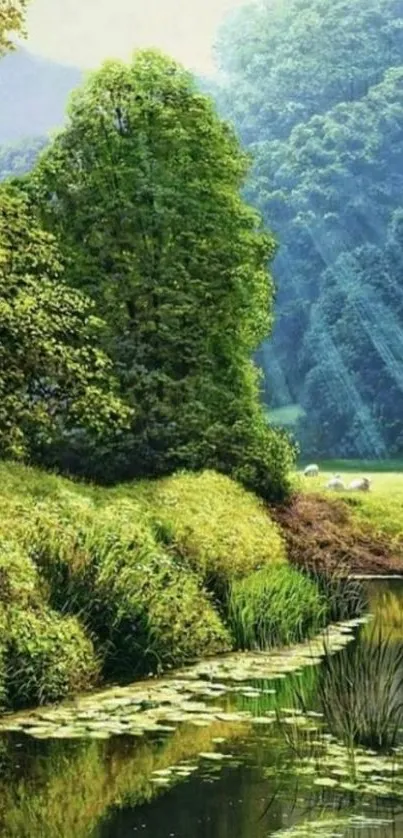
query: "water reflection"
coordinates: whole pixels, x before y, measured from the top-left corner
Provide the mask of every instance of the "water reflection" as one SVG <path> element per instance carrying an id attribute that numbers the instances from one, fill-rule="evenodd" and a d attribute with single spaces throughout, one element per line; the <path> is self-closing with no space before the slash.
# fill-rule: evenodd
<path id="1" fill-rule="evenodd" d="M 0 833 L 3 838 L 127 838 L 140 834 L 146 838 L 264 838 L 280 834 L 292 838 L 329 838 L 336 835 L 348 838 L 403 838 L 403 816 L 390 796 L 357 795 L 354 791 L 315 787 L 312 772 L 298 773 L 296 752 L 274 718 L 271 725 L 215 721 L 205 727 L 182 725 L 174 732 L 142 739 L 119 736 L 103 741 L 33 740 L 19 733 L 10 734 L 0 740 Z M 254 681 L 218 699 L 225 710 L 248 710 L 258 719 L 277 714 L 278 708 L 298 708 L 302 695 L 306 706 L 318 710 L 319 683 L 323 677 L 323 669 L 311 666 L 277 681 Z M 369 584 L 370 600 L 378 621 L 391 630 L 398 644 L 403 636 L 403 582 L 383 581 Z M 367 644 L 374 641 L 369 628 L 364 627 L 356 644 Z M 232 757 L 227 760 L 209 758 L 209 754 L 218 750 Z M 353 654 L 348 647 L 338 656 Z M 176 771 L 167 773 L 175 765 Z"/>

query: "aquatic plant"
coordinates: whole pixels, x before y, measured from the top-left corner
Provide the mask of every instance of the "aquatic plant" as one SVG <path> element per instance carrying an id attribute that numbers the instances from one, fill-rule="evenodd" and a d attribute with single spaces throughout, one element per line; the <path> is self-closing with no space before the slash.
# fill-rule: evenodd
<path id="1" fill-rule="evenodd" d="M 335 570 L 332 572 L 327 572 L 323 569 L 318 569 L 314 571 L 306 570 L 310 578 L 315 581 L 321 593 L 326 604 L 326 623 L 350 620 L 363 614 L 368 608 L 368 595 L 361 581 L 348 576 L 341 570 Z"/>
<path id="2" fill-rule="evenodd" d="M 402 699 L 403 679 L 403 647 L 392 641 L 379 624 L 374 624 L 367 636 L 367 642 L 351 645 L 341 656 L 334 656 L 327 652 L 324 657 L 322 669 L 323 673 L 318 686 L 318 692 L 322 709 L 331 732 L 347 745 L 361 744 L 379 751 L 391 749 L 397 745 L 399 730 L 403 724 L 403 703 Z"/>

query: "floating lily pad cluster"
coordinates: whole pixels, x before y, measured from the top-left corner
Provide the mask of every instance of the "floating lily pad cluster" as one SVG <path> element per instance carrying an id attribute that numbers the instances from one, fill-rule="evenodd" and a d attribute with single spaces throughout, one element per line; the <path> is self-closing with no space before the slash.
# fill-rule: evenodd
<path id="1" fill-rule="evenodd" d="M 363 619 L 333 626 L 312 641 L 279 651 L 234 654 L 202 662 L 175 673 L 163 680 L 110 689 L 83 697 L 73 702 L 16 715 L 5 716 L 0 724 L 0 732 L 18 731 L 39 739 L 73 739 L 80 738 L 103 739 L 119 735 L 138 737 L 148 734 L 173 732 L 180 722 L 202 727 L 210 725 L 213 721 L 230 722 L 252 722 L 256 724 L 271 724 L 276 718 L 270 713 L 255 718 L 250 711 L 228 712 L 214 702 L 233 691 L 251 699 L 264 691 L 249 683 L 258 680 L 277 680 L 302 669 L 319 663 L 325 647 L 334 652 L 344 647 L 351 638 L 351 632 Z"/>
<path id="2" fill-rule="evenodd" d="M 356 747 L 349 749 L 336 740 L 329 734 L 319 731 L 320 723 L 317 730 L 318 738 L 306 739 L 307 756 L 300 755 L 293 763 L 291 772 L 312 787 L 319 789 L 332 789 L 338 792 L 345 792 L 380 798 L 403 798 L 403 749 L 396 748 L 392 756 L 382 756 L 373 751 Z M 314 730 L 311 713 L 297 717 L 289 715 L 284 721 L 294 725 L 299 724 L 302 729 L 301 733 Z M 289 773 L 286 766 L 282 768 L 266 769 L 266 776 L 270 776 L 274 773 Z"/>
<path id="3" fill-rule="evenodd" d="M 197 763 L 184 762 L 167 768 L 155 770 L 151 777 L 151 783 L 156 786 L 170 787 L 179 781 L 186 779 L 197 771 L 200 779 L 213 782 L 217 777 L 217 775 L 221 770 L 223 764 L 233 767 L 238 767 L 241 763 L 231 754 L 214 751 L 212 752 L 201 752 Z"/>
<path id="4" fill-rule="evenodd" d="M 309 820 L 303 823 L 275 832 L 271 838 L 341 838 L 346 834 L 346 830 L 354 830 L 355 834 L 358 830 L 379 829 L 392 825 L 393 821 L 385 819 L 371 818 L 356 815 L 346 816 L 340 815 L 313 820 Z"/>

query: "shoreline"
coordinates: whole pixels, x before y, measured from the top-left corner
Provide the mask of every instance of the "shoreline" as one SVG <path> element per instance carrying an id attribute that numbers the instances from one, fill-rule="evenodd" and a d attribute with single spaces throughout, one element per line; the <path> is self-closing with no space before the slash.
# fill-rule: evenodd
<path id="1" fill-rule="evenodd" d="M 403 555 L 394 547 L 392 538 L 388 533 L 376 531 L 371 525 L 357 520 L 347 502 L 339 498 L 331 499 L 318 492 L 307 493 L 297 492 L 288 504 L 269 508 L 269 515 L 280 527 L 286 542 L 287 553 L 289 562 L 297 567 L 316 573 L 344 575 L 348 577 L 355 576 L 384 576 L 403 577 Z"/>

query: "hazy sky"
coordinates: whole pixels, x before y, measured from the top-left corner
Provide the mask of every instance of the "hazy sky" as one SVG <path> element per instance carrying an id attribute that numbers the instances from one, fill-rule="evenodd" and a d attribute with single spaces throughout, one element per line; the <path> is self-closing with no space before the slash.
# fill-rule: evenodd
<path id="1" fill-rule="evenodd" d="M 128 58 L 136 47 L 156 46 L 168 53 L 191 69 L 208 72 L 213 69 L 211 49 L 216 29 L 225 13 L 231 8 L 244 4 L 248 0 L 31 0 L 31 6 L 28 16 L 29 39 L 26 45 L 31 50 L 58 61 L 82 67 L 97 67 L 105 57 Z"/>

